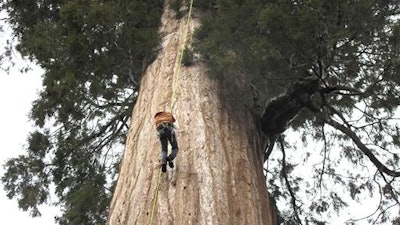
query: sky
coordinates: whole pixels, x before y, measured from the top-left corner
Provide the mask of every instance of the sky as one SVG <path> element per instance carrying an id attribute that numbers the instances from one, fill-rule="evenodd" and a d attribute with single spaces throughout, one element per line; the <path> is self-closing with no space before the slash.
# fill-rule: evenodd
<path id="1" fill-rule="evenodd" d="M 28 134 L 34 130 L 33 122 L 29 122 L 28 116 L 33 102 L 37 97 L 42 85 L 42 77 L 43 71 L 39 66 L 29 63 L 32 70 L 22 74 L 19 69 L 28 65 L 17 52 L 13 52 L 13 58 L 16 65 L 12 67 L 8 73 L 0 69 L 0 106 L 1 104 L 0 116 L 0 177 L 5 173 L 3 166 L 8 159 L 16 157 L 24 152 L 24 146 L 26 145 Z M 21 211 L 18 207 L 17 199 L 8 199 L 4 190 L 2 182 L 0 182 L 0 210 L 2 217 L 2 221 L 12 221 L 12 224 L 19 225 L 25 224 L 34 225 L 56 225 L 54 217 L 60 214 L 58 208 L 51 206 L 38 207 L 43 216 L 32 218 L 28 212 Z M 11 36 L 11 28 L 4 23 L 4 18 L 7 17 L 3 10 L 0 13 L 0 27 L 2 26 L 3 30 L 0 30 L 0 54 L 4 54 L 3 46 L 6 46 L 6 42 Z"/>
<path id="2" fill-rule="evenodd" d="M 40 68 L 34 66 L 32 71 L 22 74 L 17 69 L 11 70 L 10 75 L 0 70 L 0 103 L 1 107 L 0 114 L 0 144 L 1 148 L 0 153 L 0 177 L 4 172 L 3 166 L 7 159 L 23 154 L 24 145 L 26 145 L 28 133 L 34 130 L 33 124 L 28 120 L 28 116 L 32 103 L 37 97 L 37 95 L 41 88 L 41 75 L 43 72 Z M 55 225 L 54 217 L 60 212 L 56 207 L 45 206 L 40 208 L 42 213 L 41 217 L 32 218 L 28 213 L 18 209 L 18 205 L 16 200 L 9 200 L 6 196 L 2 183 L 0 181 L 0 210 L 2 217 L 2 221 L 13 221 L 12 224 L 19 225 L 25 224 L 34 225 Z"/>

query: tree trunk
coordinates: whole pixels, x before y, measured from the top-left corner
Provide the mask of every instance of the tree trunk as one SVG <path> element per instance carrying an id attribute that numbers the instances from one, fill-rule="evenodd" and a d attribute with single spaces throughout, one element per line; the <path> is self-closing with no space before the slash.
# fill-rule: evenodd
<path id="1" fill-rule="evenodd" d="M 183 43 L 186 19 L 176 20 L 173 12 L 165 7 L 160 32 L 163 37 L 161 49 L 157 58 L 148 68 L 142 78 L 140 92 L 133 113 L 126 146 L 115 191 L 111 204 L 107 224 L 111 225 L 174 224 L 178 225 L 199 224 L 225 225 L 230 224 L 259 224 L 270 225 L 275 224 L 269 203 L 262 165 L 262 141 L 251 115 L 247 112 L 232 111 L 227 104 L 220 100 L 217 91 L 223 86 L 214 80 L 210 80 L 206 72 L 206 67 L 200 63 L 187 67 L 183 67 L 177 74 L 179 49 Z M 179 148 L 174 170 L 169 168 L 164 175 L 157 166 L 160 156 L 160 146 L 152 116 L 159 111 L 171 111 L 177 120 L 175 124 Z M 198 25 L 198 21 L 191 19 L 189 33 Z M 159 173 L 161 176 L 158 190 L 158 198 L 156 192 Z M 153 201 L 156 197 L 157 201 L 153 209 Z"/>

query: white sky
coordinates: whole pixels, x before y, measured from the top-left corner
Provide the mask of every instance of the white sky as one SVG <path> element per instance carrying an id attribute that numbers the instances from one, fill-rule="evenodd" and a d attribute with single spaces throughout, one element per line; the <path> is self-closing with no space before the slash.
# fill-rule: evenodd
<path id="1" fill-rule="evenodd" d="M 23 153 L 24 146 L 29 132 L 34 130 L 33 124 L 28 121 L 28 114 L 32 105 L 32 101 L 36 99 L 41 86 L 41 76 L 42 72 L 40 68 L 35 68 L 34 70 L 24 74 L 14 71 L 9 74 L 0 71 L 0 103 L 1 107 L 0 114 L 0 144 L 1 148 L 0 153 L 0 177 L 4 174 L 3 166 L 7 159 L 18 156 Z M 28 213 L 18 209 L 17 200 L 9 200 L 6 196 L 2 183 L 0 181 L 0 210 L 2 217 L 2 221 L 12 221 L 12 224 L 19 225 L 23 224 L 36 225 L 52 225 L 56 224 L 54 218 L 58 212 L 57 208 L 45 206 L 41 208 L 42 217 L 32 218 Z"/>
<path id="2" fill-rule="evenodd" d="M 28 133 L 34 130 L 32 123 L 28 122 L 28 115 L 32 105 L 32 101 L 36 99 L 39 91 L 42 85 L 42 80 L 41 76 L 43 73 L 42 68 L 32 65 L 32 70 L 23 74 L 17 69 L 27 64 L 21 58 L 17 52 L 13 59 L 20 60 L 14 68 L 8 74 L 0 69 L 0 103 L 1 107 L 0 114 L 0 177 L 5 173 L 3 166 L 8 159 L 16 157 L 24 152 L 24 146 L 28 137 Z M 2 182 L 0 182 L 0 210 L 2 217 L 2 221 L 12 221 L 12 224 L 19 225 L 23 224 L 36 225 L 56 225 L 54 218 L 58 214 L 59 210 L 54 207 L 45 206 L 39 208 L 42 214 L 41 217 L 32 218 L 28 213 L 19 209 L 17 201 L 8 199 L 3 188 Z M 4 48 L 6 41 L 11 35 L 11 28 L 4 24 L 5 13 L 1 10 L 0 15 L 0 25 L 3 25 L 3 31 L 0 30 L 0 54 L 4 53 Z"/>

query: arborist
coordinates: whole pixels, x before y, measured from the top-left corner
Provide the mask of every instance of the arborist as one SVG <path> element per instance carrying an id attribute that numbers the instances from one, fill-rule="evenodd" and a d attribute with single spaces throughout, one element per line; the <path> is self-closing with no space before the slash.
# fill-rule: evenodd
<path id="1" fill-rule="evenodd" d="M 159 112 L 154 115 L 154 120 L 157 130 L 161 146 L 161 166 L 162 172 L 166 172 L 166 166 L 167 162 L 172 169 L 174 166 L 173 161 L 177 155 L 178 151 L 178 146 L 175 132 L 175 128 L 173 123 L 175 122 L 175 118 L 173 117 L 172 113 L 168 112 Z M 172 147 L 172 151 L 170 155 L 168 155 L 168 140 Z"/>

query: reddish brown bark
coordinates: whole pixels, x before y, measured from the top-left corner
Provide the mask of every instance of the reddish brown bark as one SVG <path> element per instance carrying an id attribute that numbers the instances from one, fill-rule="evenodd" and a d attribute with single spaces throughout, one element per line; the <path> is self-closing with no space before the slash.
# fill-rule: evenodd
<path id="1" fill-rule="evenodd" d="M 266 186 L 262 170 L 262 145 L 260 136 L 249 113 L 232 111 L 224 102 L 220 101 L 217 91 L 221 86 L 207 76 L 205 66 L 199 63 L 181 69 L 180 74 L 176 75 L 178 51 L 182 43 L 185 20 L 175 20 L 171 11 L 165 10 L 162 20 L 161 34 L 163 35 L 162 49 L 157 58 L 149 67 L 142 78 L 140 93 L 134 110 L 118 180 L 110 208 L 107 224 L 112 225 L 149 224 L 152 208 L 152 202 L 155 192 L 159 170 L 156 166 L 160 157 L 160 146 L 153 121 L 154 114 L 160 111 L 172 111 L 176 120 L 179 151 L 174 170 L 169 169 L 161 179 L 156 207 L 154 211 L 153 224 L 175 224 L 179 225 L 202 224 L 224 225 L 229 224 L 260 224 L 268 225 L 273 224 Z M 196 21 L 192 19 L 191 26 L 192 31 L 196 26 Z M 176 98 L 172 98 L 173 90 Z"/>

